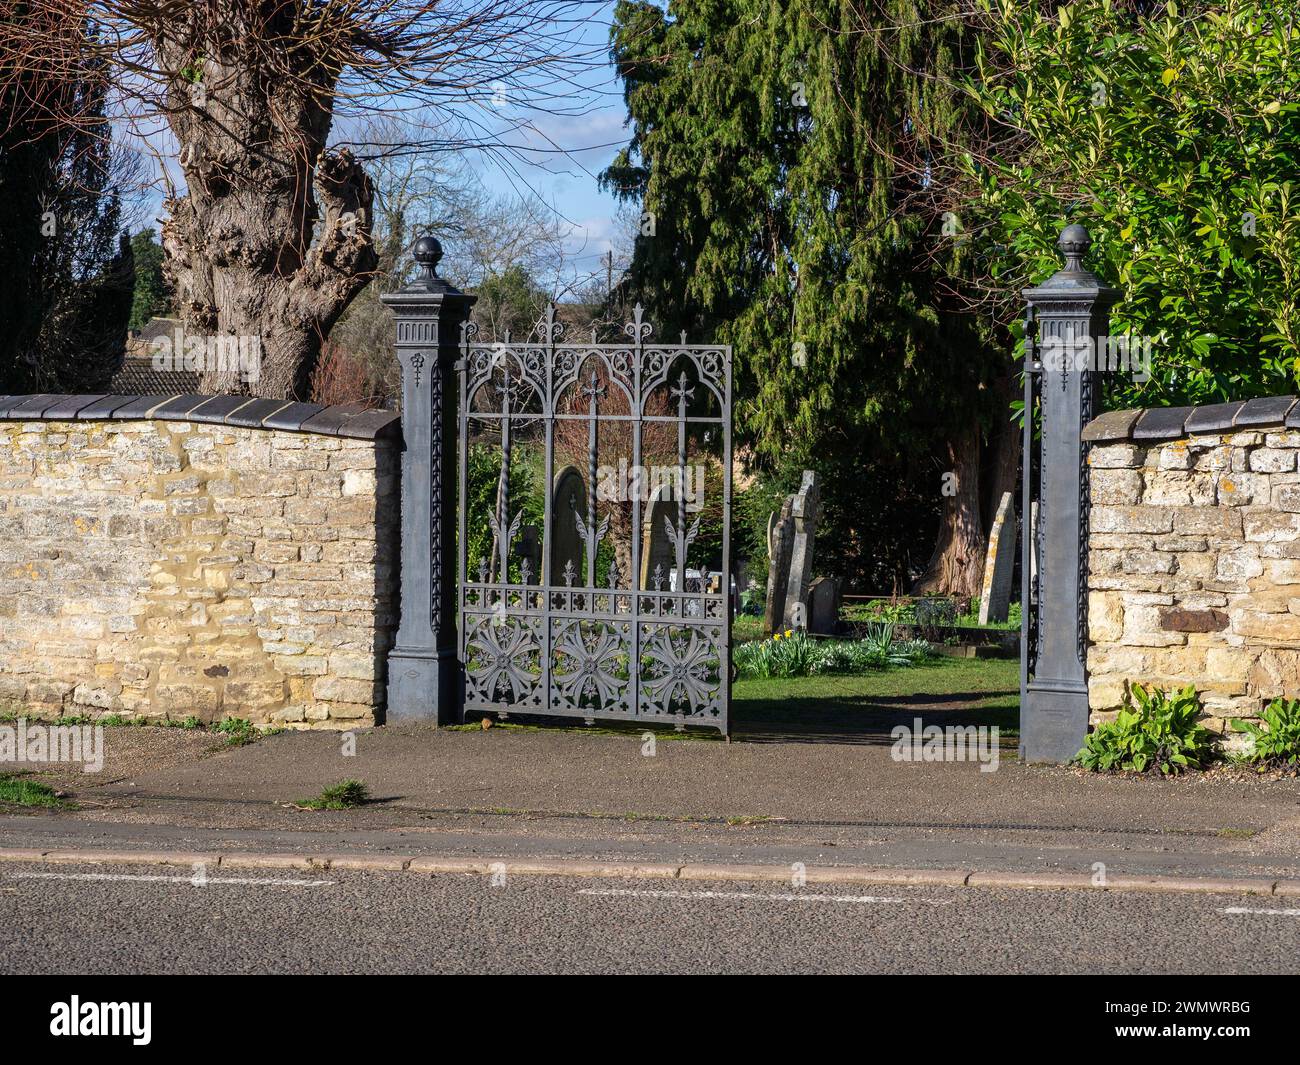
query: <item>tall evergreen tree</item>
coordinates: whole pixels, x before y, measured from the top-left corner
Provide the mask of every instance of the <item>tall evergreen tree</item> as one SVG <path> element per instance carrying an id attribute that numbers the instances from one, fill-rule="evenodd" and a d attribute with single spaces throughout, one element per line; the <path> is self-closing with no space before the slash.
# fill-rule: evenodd
<path id="1" fill-rule="evenodd" d="M 135 280 L 129 324 L 131 330 L 141 329 L 153 318 L 167 316 L 171 310 L 172 293 L 165 280 L 163 266 L 164 253 L 154 231 L 147 228 L 141 230 L 131 237 L 131 246 L 135 267 Z"/>
<path id="2" fill-rule="evenodd" d="M 673 0 L 667 8 L 625 0 L 616 9 L 611 48 L 625 91 L 632 140 L 602 177 L 608 187 L 646 211 L 631 269 L 632 282 L 670 331 L 683 328 L 735 344 L 738 358 L 738 429 L 753 445 L 761 465 L 861 466 L 862 506 L 899 502 L 932 499 L 937 545 L 920 586 L 963 596 L 978 593 L 991 501 L 1015 483 L 1014 434 L 1007 432 L 1011 348 L 987 320 L 968 312 L 954 290 L 967 254 L 959 223 L 933 179 L 935 153 L 953 150 L 968 113 L 949 76 L 969 61 L 964 22 L 944 17 L 947 1 L 922 5 L 911 0 Z M 869 553 L 878 545 L 859 541 L 846 507 L 835 537 Z M 893 538 L 915 543 L 915 523 L 893 529 Z M 984 462 L 989 443 L 996 462 Z"/>
<path id="3" fill-rule="evenodd" d="M 103 135 L 106 88 L 102 79 L 93 75 L 93 61 L 82 58 L 80 67 L 70 59 L 70 68 L 82 75 L 51 78 L 28 68 L 0 81 L 0 263 L 7 279 L 0 302 L 0 384 L 8 391 L 82 391 L 105 387 L 122 359 L 134 280 L 133 257 L 124 237 L 119 241 L 120 204 L 114 188 L 110 141 Z M 74 61 L 87 32 L 86 23 L 69 15 L 59 25 Z M 7 19 L 21 15 L 10 10 Z"/>
<path id="4" fill-rule="evenodd" d="M 46 211 L 53 226 L 34 265 L 45 311 L 41 329 L 26 359 L 34 368 L 36 387 L 49 391 L 93 391 L 105 389 L 122 363 L 135 283 L 133 250 L 126 233 L 120 231 L 121 215 L 119 198 L 112 181 L 111 145 L 99 125 L 104 112 L 105 88 L 97 78 L 77 84 L 73 112 L 89 120 L 57 131 L 60 146 L 46 200 Z"/>
<path id="5" fill-rule="evenodd" d="M 49 194 L 59 145 L 52 121 L 39 102 L 65 90 L 28 66 L 0 81 L 0 274 L 5 280 L 0 286 L 0 391 L 18 395 L 29 389 L 33 368 L 22 358 L 34 344 L 45 314 L 38 278 L 33 268 L 44 248 L 49 228 L 44 206 Z M 17 27 L 29 14 L 24 4 L 7 5 L 0 16 L 5 23 Z"/>

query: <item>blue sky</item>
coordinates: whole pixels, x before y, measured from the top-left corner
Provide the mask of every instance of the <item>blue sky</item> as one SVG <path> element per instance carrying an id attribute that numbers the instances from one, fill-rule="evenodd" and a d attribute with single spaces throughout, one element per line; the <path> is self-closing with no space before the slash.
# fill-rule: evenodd
<path id="1" fill-rule="evenodd" d="M 549 149 L 552 144 L 566 150 L 564 155 L 548 152 L 525 156 L 515 175 L 488 160 L 470 159 L 470 166 L 487 188 L 497 194 L 533 196 L 546 204 L 567 227 L 566 255 L 582 269 L 596 269 L 610 247 L 616 230 L 617 205 L 612 197 L 598 188 L 596 178 L 627 140 L 628 133 L 623 124 L 626 116 L 621 87 L 608 60 L 585 76 L 583 90 L 563 105 L 567 114 L 512 112 L 507 104 L 505 109 L 512 119 L 528 118 L 537 133 L 514 139 Z M 600 13 L 588 19 L 579 39 L 580 46 L 606 57 L 613 2 L 596 5 Z"/>
<path id="2" fill-rule="evenodd" d="M 627 139 L 622 91 L 607 56 L 613 0 L 585 0 L 592 14 L 572 33 L 573 46 L 591 60 L 573 91 L 550 112 L 513 105 L 508 92 L 499 107 L 473 106 L 475 123 L 506 132 L 503 139 L 522 148 L 506 165 L 481 150 L 462 153 L 464 164 L 486 190 L 497 196 L 526 199 L 544 207 L 563 227 L 566 274 L 597 272 L 618 232 L 618 206 L 612 197 L 598 189 L 596 178 Z M 146 163 L 155 174 L 164 165 L 177 184 L 183 186 L 170 133 L 159 123 L 152 123 L 133 139 L 138 146 L 143 139 L 153 150 L 146 154 Z M 163 215 L 161 189 L 154 185 L 139 207 L 140 223 L 151 225 Z M 548 88 L 539 76 L 538 87 Z M 346 122 L 335 128 L 341 134 Z"/>

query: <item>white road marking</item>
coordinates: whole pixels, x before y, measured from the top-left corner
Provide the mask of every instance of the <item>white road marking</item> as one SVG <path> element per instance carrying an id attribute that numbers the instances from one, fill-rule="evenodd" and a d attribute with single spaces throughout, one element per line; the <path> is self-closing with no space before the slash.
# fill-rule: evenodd
<path id="1" fill-rule="evenodd" d="M 1291 917 L 1300 917 L 1300 909 L 1273 909 L 1238 907 L 1229 907 L 1222 911 L 1226 914 L 1252 914 L 1273 915 Z"/>
<path id="2" fill-rule="evenodd" d="M 868 896 L 834 895 L 810 893 L 785 893 L 781 894 L 735 891 L 691 891 L 624 889 L 581 889 L 577 894 L 593 896 L 692 899 L 754 899 L 787 902 L 818 902 L 860 904 L 905 904 L 948 905 L 953 900 L 914 899 Z"/>
<path id="3" fill-rule="evenodd" d="M 311 887 L 329 886 L 336 882 L 325 880 L 308 880 L 265 878 L 254 878 L 175 876 L 96 873 L 18 873 L 10 875 L 12 879 L 42 879 L 96 881 L 120 881 L 181 883 L 199 886 L 222 884 L 227 885 L 253 885 Z"/>

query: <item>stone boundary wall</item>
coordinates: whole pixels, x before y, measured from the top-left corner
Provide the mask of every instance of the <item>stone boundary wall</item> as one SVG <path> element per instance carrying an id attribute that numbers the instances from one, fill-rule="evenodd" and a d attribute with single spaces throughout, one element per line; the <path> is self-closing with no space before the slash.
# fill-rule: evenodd
<path id="1" fill-rule="evenodd" d="M 1203 407 L 1111 412 L 1097 419 L 1083 430 L 1089 449 L 1088 660 L 1090 712 L 1094 723 L 1114 717 L 1128 680 L 1172 689 L 1193 683 L 1200 693 L 1210 726 L 1231 738 L 1228 718 L 1255 717 L 1274 696 L 1300 697 L 1300 403 L 1289 395 Z"/>
<path id="2" fill-rule="evenodd" d="M 41 396 L 0 397 L 0 710 L 36 716 L 78 715 L 214 721 L 240 717 L 261 725 L 344 728 L 376 723 L 383 700 L 386 655 L 396 630 L 401 424 L 393 412 L 227 396 Z"/>

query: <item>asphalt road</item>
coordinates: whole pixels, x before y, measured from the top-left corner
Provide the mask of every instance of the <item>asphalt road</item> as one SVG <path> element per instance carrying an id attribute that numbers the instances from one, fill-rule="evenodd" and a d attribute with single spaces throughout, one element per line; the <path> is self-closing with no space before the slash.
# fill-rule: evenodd
<path id="1" fill-rule="evenodd" d="M 1300 973 L 1300 909 L 1295 900 L 1244 896 L 959 889 L 841 887 L 665 881 L 605 881 L 559 877 L 515 877 L 494 885 L 491 878 L 465 875 L 428 877 L 408 873 L 213 871 L 199 883 L 186 870 L 166 867 L 15 864 L 0 868 L 0 972 L 7 974 L 269 973 L 1100 973 Z"/>

